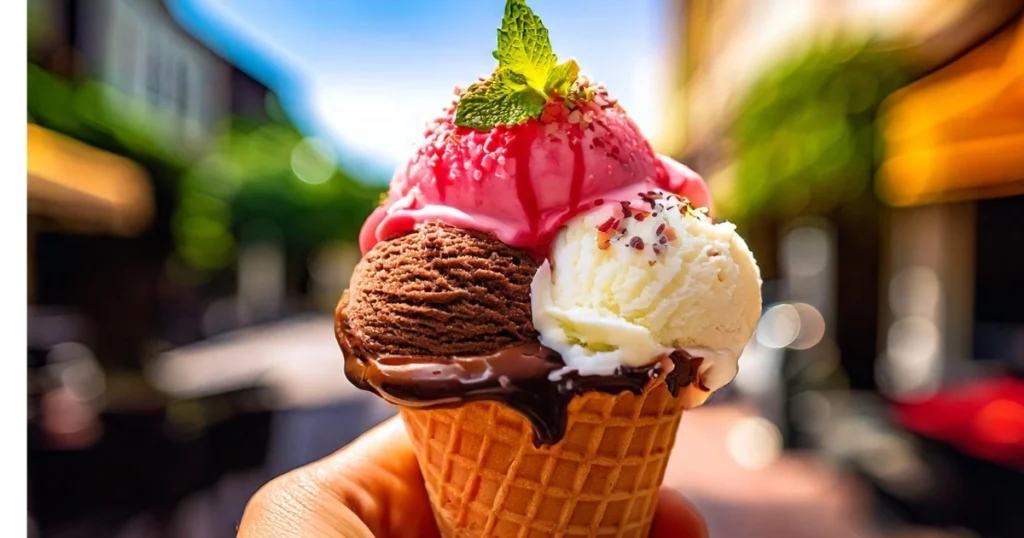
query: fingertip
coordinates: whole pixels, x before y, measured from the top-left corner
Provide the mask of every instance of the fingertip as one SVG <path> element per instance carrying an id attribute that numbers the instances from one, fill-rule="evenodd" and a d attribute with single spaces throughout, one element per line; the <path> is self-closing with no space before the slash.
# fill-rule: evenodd
<path id="1" fill-rule="evenodd" d="M 670 488 L 663 488 L 659 493 L 658 502 L 650 534 L 651 538 L 708 538 L 708 531 L 706 522 L 697 509 L 678 492 Z"/>

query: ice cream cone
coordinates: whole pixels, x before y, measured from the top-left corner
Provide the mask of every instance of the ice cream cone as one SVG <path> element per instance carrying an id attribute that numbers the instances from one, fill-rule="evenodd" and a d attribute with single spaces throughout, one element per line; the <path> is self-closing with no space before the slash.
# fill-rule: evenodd
<path id="1" fill-rule="evenodd" d="M 451 409 L 420 410 L 403 408 L 401 413 L 414 445 L 439 528 L 444 538 L 541 537 L 590 537 L 605 536 L 645 538 L 651 526 L 658 493 L 683 410 L 684 397 L 672 397 L 664 383 L 651 384 L 640 396 L 627 392 L 617 395 L 591 392 L 576 397 L 569 405 L 566 436 L 555 445 L 538 448 L 533 445 L 533 428 L 528 421 L 505 405 L 491 402 L 473 402 Z"/>

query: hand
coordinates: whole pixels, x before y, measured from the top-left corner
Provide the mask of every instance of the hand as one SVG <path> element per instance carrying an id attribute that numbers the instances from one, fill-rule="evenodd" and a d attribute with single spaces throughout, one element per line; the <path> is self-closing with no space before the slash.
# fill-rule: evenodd
<path id="1" fill-rule="evenodd" d="M 412 445 L 399 418 L 395 417 L 378 426 L 335 454 L 281 476 L 262 487 L 248 503 L 237 536 L 243 538 L 435 538 L 439 536 Z M 703 519 L 691 505 L 673 490 L 663 489 L 660 494 L 650 538 L 707 538 L 707 532 Z"/>

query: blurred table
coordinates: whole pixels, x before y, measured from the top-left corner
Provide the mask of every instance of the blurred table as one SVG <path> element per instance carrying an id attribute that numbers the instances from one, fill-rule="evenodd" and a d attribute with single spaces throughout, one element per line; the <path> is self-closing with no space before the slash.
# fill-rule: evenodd
<path id="1" fill-rule="evenodd" d="M 164 353 L 147 368 L 147 374 L 153 386 L 169 394 L 187 396 L 217 392 L 240 386 L 259 385 L 270 389 L 274 397 L 273 406 L 282 409 L 320 406 L 359 397 L 361 392 L 345 380 L 342 356 L 334 337 L 333 317 L 328 316 L 303 316 L 234 331 Z"/>
<path id="2" fill-rule="evenodd" d="M 231 332 L 162 354 L 148 369 L 147 376 L 155 387 L 173 396 L 190 397 L 227 390 L 241 386 L 259 386 L 266 389 L 271 399 L 267 405 L 275 411 L 267 473 L 276 475 L 318 459 L 343 446 L 368 429 L 395 413 L 394 409 L 379 398 L 356 388 L 345 378 L 343 358 L 334 336 L 334 322 L 331 316 L 310 315 L 297 317 Z"/>

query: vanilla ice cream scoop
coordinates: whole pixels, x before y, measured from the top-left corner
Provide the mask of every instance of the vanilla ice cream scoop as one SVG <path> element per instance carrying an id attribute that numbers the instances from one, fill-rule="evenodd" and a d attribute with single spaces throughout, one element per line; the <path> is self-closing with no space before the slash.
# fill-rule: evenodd
<path id="1" fill-rule="evenodd" d="M 547 261 L 538 270 L 532 284 L 532 315 L 542 343 L 562 354 L 567 370 L 576 370 L 582 375 L 609 375 L 621 366 L 637 367 L 650 365 L 675 349 L 683 349 L 692 356 L 704 358 L 699 369 L 702 383 L 713 392 L 730 382 L 736 375 L 738 357 L 754 332 L 761 310 L 760 273 L 752 254 L 731 223 L 714 223 L 706 214 L 675 195 L 652 191 L 627 202 L 605 202 L 595 209 L 574 218 L 557 234 Z"/>

